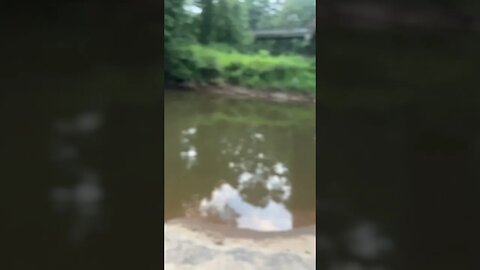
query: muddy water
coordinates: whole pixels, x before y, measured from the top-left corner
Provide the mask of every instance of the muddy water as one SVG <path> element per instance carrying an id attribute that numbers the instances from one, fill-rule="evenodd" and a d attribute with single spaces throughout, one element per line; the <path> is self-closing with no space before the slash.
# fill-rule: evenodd
<path id="1" fill-rule="evenodd" d="M 287 231 L 296 227 L 315 224 L 315 107 L 311 105 L 278 104 L 266 102 L 227 99 L 216 96 L 170 91 L 165 91 L 165 142 L 164 216 L 166 220 L 181 217 L 200 217 L 212 222 L 227 224 L 233 227 L 264 231 Z"/>

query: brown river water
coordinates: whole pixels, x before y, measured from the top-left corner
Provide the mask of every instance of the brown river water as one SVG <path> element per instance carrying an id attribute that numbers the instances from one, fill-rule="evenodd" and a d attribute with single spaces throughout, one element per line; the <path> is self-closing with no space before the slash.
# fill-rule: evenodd
<path id="1" fill-rule="evenodd" d="M 278 104 L 269 102 L 227 99 L 218 96 L 172 91 L 165 91 L 165 153 L 165 194 L 164 216 L 166 220 L 181 217 L 197 217 L 235 227 L 260 231 L 286 231 L 297 227 L 315 224 L 315 106 L 310 104 L 306 105 Z"/>

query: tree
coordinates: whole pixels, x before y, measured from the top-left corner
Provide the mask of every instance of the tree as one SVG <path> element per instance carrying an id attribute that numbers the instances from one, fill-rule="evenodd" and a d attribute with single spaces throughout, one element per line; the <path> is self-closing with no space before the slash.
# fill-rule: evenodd
<path id="1" fill-rule="evenodd" d="M 214 18 L 214 14 L 215 12 L 213 2 L 212 0 L 201 0 L 200 2 L 200 6 L 202 10 L 202 12 L 200 16 L 200 27 L 199 32 L 198 41 L 203 44 L 208 44 L 212 39 L 212 34 Z"/>
<path id="2" fill-rule="evenodd" d="M 188 52 L 184 50 L 182 45 L 190 33 L 183 31 L 187 16 L 184 11 L 184 0 L 165 0 L 164 5 L 164 76 L 167 81 L 175 81 L 187 79 L 190 75 L 189 61 Z"/>
<path id="3" fill-rule="evenodd" d="M 268 25 L 270 20 L 271 15 L 273 12 L 270 1 L 268 0 L 246 0 L 245 4 L 246 4 L 248 16 L 248 24 L 250 29 L 254 30 L 258 29 L 262 26 Z"/>
<path id="4" fill-rule="evenodd" d="M 244 44 L 248 39 L 248 17 L 245 4 L 237 0 L 219 0 L 216 8 L 214 24 L 214 33 L 215 31 L 214 39 L 216 42 L 230 44 L 228 45 L 235 46 Z"/>
<path id="5" fill-rule="evenodd" d="M 181 18 L 184 14 L 183 10 L 183 6 L 184 0 L 165 0 L 164 3 L 164 43 L 169 43 L 177 37 L 179 33 L 176 31 L 181 25 Z"/>
<path id="6" fill-rule="evenodd" d="M 315 0 L 285 0 L 285 2 L 281 9 L 275 18 L 275 26 L 279 28 L 283 28 L 308 27 L 312 21 L 315 17 L 316 13 L 316 4 Z"/>
<path id="7" fill-rule="evenodd" d="M 231 44 L 234 42 L 233 24 L 234 24 L 232 16 L 232 8 L 230 0 L 219 0 L 216 6 L 215 19 L 215 23 L 213 29 L 215 32 L 215 41 L 220 42 Z"/>

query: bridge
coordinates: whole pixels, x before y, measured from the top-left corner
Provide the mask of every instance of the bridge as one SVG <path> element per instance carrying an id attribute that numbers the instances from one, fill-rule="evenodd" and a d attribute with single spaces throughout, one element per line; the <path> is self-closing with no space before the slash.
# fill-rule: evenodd
<path id="1" fill-rule="evenodd" d="M 308 27 L 302 28 L 282 29 L 260 30 L 253 31 L 253 35 L 255 40 L 267 40 L 271 39 L 275 40 L 284 39 L 302 39 L 310 43 L 315 37 L 316 27 L 315 18 L 312 23 Z"/>
<path id="2" fill-rule="evenodd" d="M 309 40 L 311 37 L 311 33 L 310 29 L 306 28 L 298 28 L 294 29 L 281 29 L 267 30 L 263 30 L 253 31 L 253 33 L 255 40 L 274 39 L 302 39 Z"/>

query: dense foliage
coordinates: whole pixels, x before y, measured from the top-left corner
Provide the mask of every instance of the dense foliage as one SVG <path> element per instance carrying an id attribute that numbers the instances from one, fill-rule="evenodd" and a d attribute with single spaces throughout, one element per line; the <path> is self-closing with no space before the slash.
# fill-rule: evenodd
<path id="1" fill-rule="evenodd" d="M 216 83 L 221 82 L 263 89 L 282 89 L 311 91 L 315 89 L 315 67 L 311 58 L 296 56 L 283 56 L 297 51 L 301 51 L 305 44 L 298 41 L 288 41 L 286 46 L 282 43 L 274 41 L 263 43 L 255 43 L 253 39 L 252 30 L 284 28 L 307 27 L 315 16 L 315 0 L 287 0 L 276 2 L 265 0 L 165 0 L 164 59 L 166 80 L 172 82 L 190 81 Z M 269 50 L 281 55 L 272 56 Z"/>
<path id="2" fill-rule="evenodd" d="M 301 56 L 291 55 L 272 56 L 266 51 L 261 51 L 255 54 L 243 54 L 233 49 L 223 48 L 219 46 L 212 46 L 208 47 L 197 45 L 193 45 L 188 48 L 192 55 L 193 62 L 196 69 L 190 80 L 218 84 L 226 84 L 238 85 L 261 90 L 284 90 L 310 92 L 315 91 L 315 61 L 312 59 L 307 59 Z"/>

